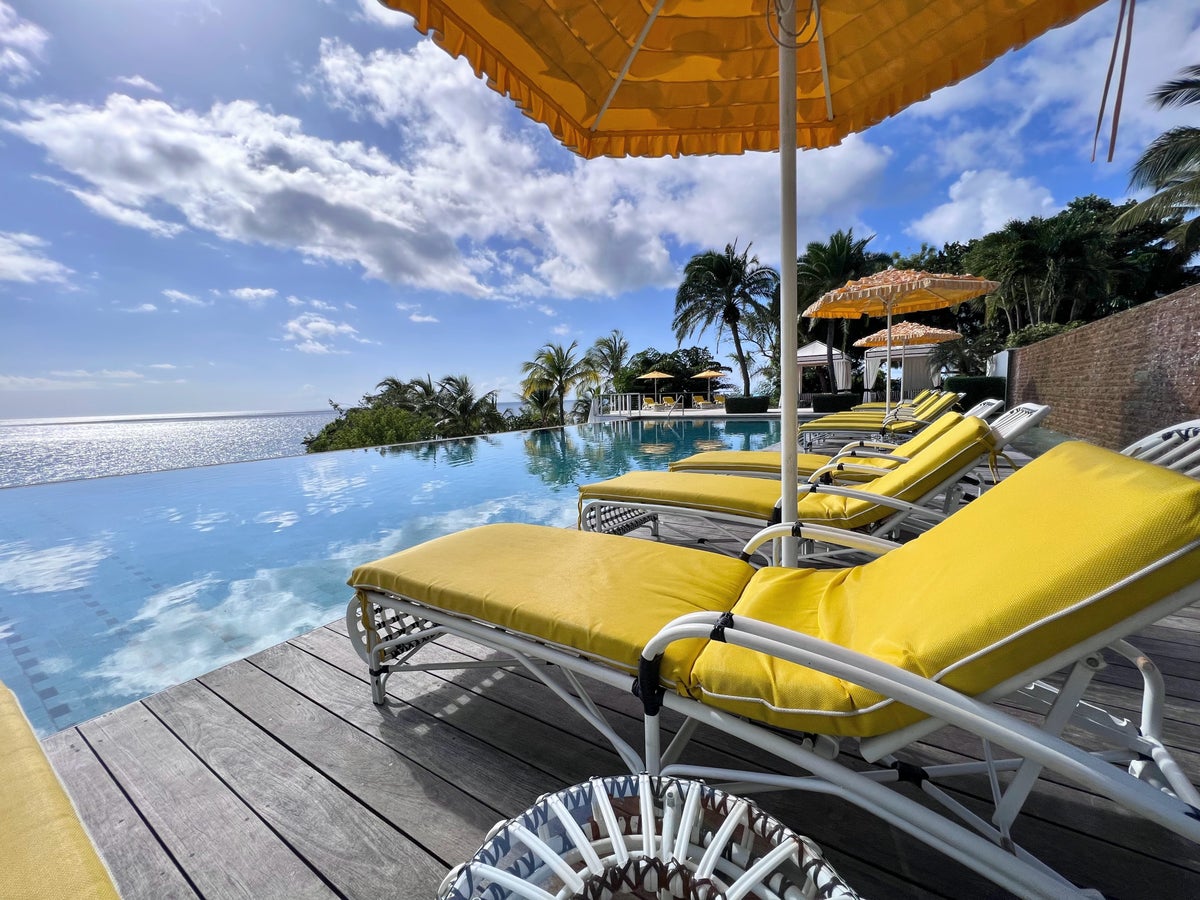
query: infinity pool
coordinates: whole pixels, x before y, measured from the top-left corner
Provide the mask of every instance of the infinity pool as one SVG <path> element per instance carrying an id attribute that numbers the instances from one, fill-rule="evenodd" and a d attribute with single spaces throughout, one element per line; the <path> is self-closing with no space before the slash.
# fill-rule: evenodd
<path id="1" fill-rule="evenodd" d="M 704 449 L 757 449 L 779 441 L 779 421 L 682 421 L 586 425 L 467 439 L 0 489 L 0 679 L 15 691 L 39 734 L 49 734 L 199 675 L 340 617 L 350 593 L 344 582 L 352 566 L 462 528 L 503 521 L 569 526 L 575 523 L 577 486 L 635 469 L 665 468 L 668 462 Z"/>

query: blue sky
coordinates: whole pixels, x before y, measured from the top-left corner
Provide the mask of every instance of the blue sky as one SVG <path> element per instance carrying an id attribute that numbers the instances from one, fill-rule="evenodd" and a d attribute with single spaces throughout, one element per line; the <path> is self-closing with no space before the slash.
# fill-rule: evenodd
<path id="1" fill-rule="evenodd" d="M 516 399 L 521 365 L 547 340 L 582 345 L 619 327 L 635 349 L 675 347 L 669 320 L 681 268 L 692 254 L 737 240 L 768 264 L 778 265 L 778 157 L 772 154 L 675 160 L 578 160 L 416 31 L 408 18 L 368 0 L 0 0 L 0 418 L 309 409 L 354 402 L 383 378 L 464 373 L 505 401 Z M 1194 119 L 1194 111 L 1159 112 L 1144 100 L 1151 89 L 1200 59 L 1200 6 L 1183 0 L 1142 0 L 1137 18 L 1115 162 L 1088 161 L 1118 11 L 1110 3 L 836 148 L 798 157 L 800 245 L 849 226 L 885 252 L 977 237 L 1016 217 L 1052 214 L 1081 193 L 1125 199 L 1131 162 L 1161 130 Z"/>

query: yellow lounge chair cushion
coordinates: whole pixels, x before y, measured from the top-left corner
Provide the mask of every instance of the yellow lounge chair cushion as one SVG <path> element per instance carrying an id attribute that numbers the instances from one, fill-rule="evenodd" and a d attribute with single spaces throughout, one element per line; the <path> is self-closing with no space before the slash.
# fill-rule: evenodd
<path id="1" fill-rule="evenodd" d="M 475 528 L 436 539 L 355 569 L 349 580 L 350 586 L 374 588 L 549 642 L 635 673 L 641 648 L 662 626 L 679 616 L 700 611 L 729 611 L 755 570 L 746 562 L 706 552 L 623 537 L 520 524 L 497 524 Z M 663 681 L 676 686 L 683 680 L 702 641 L 684 641 L 665 659 Z"/>
<path id="2" fill-rule="evenodd" d="M 645 503 L 750 517 L 766 522 L 776 519 L 780 490 L 779 482 L 766 479 L 701 473 L 646 471 L 637 470 L 602 482 L 580 486 L 580 503 L 598 499 L 618 502 Z"/>
<path id="3" fill-rule="evenodd" d="M 669 464 L 669 471 L 709 471 L 715 473 L 729 473 L 743 472 L 778 475 L 781 465 L 780 452 L 775 450 L 743 451 L 720 450 L 702 452 Z M 900 457 L 909 457 L 921 450 L 963 418 L 959 413 L 948 412 L 942 415 L 917 435 L 905 442 L 896 446 L 893 452 Z M 800 453 L 798 457 L 798 477 L 805 478 L 829 463 L 830 457 L 826 455 Z M 881 457 L 856 457 L 847 461 L 854 464 L 889 469 L 898 465 L 898 460 Z M 854 474 L 846 474 L 847 479 L 855 480 Z"/>
<path id="4" fill-rule="evenodd" d="M 0 684 L 0 892 L 6 900 L 39 900 L 46 897 L 97 898 L 119 898 L 110 876 L 14 696 L 10 689 Z"/>
<path id="5" fill-rule="evenodd" d="M 907 412 L 907 416 L 918 421 L 899 419 L 885 426 L 885 415 L 881 409 L 877 412 L 852 410 L 828 415 L 802 424 L 798 427 L 801 432 L 820 431 L 885 429 L 891 431 L 905 431 L 921 427 L 923 422 L 931 421 L 942 413 L 948 411 L 958 400 L 957 394 L 951 393 L 933 398 Z"/>
<path id="6" fill-rule="evenodd" d="M 1061 444 L 923 535 L 865 566 L 839 571 L 763 569 L 753 578 L 732 613 L 789 627 L 935 679 L 968 694 L 978 694 L 1123 620 L 1141 607 L 1200 579 L 1200 551 L 1193 550 L 1136 585 L 1084 603 L 1090 596 L 1200 536 L 1200 481 L 1083 443 Z M 859 687 L 796 665 L 712 641 L 695 661 L 691 696 L 733 712 L 790 729 L 856 736 L 881 734 L 923 718 L 922 713 Z"/>
<path id="7" fill-rule="evenodd" d="M 581 504 L 595 499 L 673 507 L 742 516 L 767 523 L 778 519 L 779 484 L 771 480 L 741 476 L 680 472 L 634 471 L 607 481 L 579 487 Z M 908 462 L 884 474 L 862 488 L 865 492 L 916 502 L 953 474 L 981 458 L 994 447 L 990 428 L 982 420 L 972 417 L 961 420 Z M 854 499 L 818 492 L 800 496 L 797 511 L 798 520 L 850 529 L 863 527 L 887 517 L 892 510 L 865 499 Z"/>

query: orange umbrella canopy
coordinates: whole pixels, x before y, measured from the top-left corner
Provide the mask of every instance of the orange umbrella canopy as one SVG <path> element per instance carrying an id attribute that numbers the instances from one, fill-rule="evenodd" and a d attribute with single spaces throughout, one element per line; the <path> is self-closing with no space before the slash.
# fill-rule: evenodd
<path id="1" fill-rule="evenodd" d="M 826 318 L 851 318 L 862 315 L 881 316 L 946 308 L 998 289 L 1001 283 L 969 275 L 933 274 L 922 271 L 889 269 L 870 276 L 855 280 L 825 294 L 802 313 L 805 317 Z"/>
<path id="2" fill-rule="evenodd" d="M 779 148 L 779 27 L 769 0 L 384 0 L 384 5 L 413 15 L 416 27 L 452 55 L 464 57 L 493 89 L 512 98 L 526 115 L 546 125 L 559 141 L 585 158 L 742 153 Z M 987 66 L 992 60 L 1099 5 L 1104 0 L 957 0 L 954 4 L 895 0 L 798 0 L 796 19 L 796 55 L 797 147 L 829 147 Z"/>
<path id="3" fill-rule="evenodd" d="M 676 376 L 656 370 L 650 372 L 636 377 L 640 379 L 668 379 L 673 378 Z"/>
<path id="4" fill-rule="evenodd" d="M 691 378 L 702 379 L 714 379 L 724 377 L 727 373 L 720 371 L 709 369 L 691 376 Z"/>
<path id="5" fill-rule="evenodd" d="M 884 329 L 854 342 L 855 347 L 884 347 L 889 344 L 914 345 L 936 344 L 961 339 L 962 335 L 956 331 L 941 329 L 926 325 L 906 321 L 896 323 L 889 329 Z"/>

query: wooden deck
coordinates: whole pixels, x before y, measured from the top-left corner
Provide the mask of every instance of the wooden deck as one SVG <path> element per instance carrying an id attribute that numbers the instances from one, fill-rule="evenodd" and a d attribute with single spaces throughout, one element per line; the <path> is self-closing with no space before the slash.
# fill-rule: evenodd
<path id="1" fill-rule="evenodd" d="M 387 707 L 372 706 L 364 668 L 339 623 L 335 623 L 44 740 L 45 745 L 126 898 L 432 897 L 448 867 L 471 856 L 495 821 L 522 812 L 543 792 L 622 769 L 615 753 L 529 676 L 505 670 L 470 668 L 392 677 Z M 1072 878 L 1114 897 L 1200 897 L 1200 849 L 1144 821 L 1131 821 L 1102 799 L 1062 783 L 1042 781 L 1017 825 L 1016 838 Z M 758 803 L 819 843 L 841 874 L 866 897 L 988 897 L 1004 895 L 975 874 L 835 797 L 778 793 L 759 796 Z M 1146 630 L 1137 642 L 1163 668 L 1169 690 L 1166 736 L 1195 782 L 1200 778 L 1200 610 L 1193 607 Z M 1097 679 L 1093 700 L 1136 715 L 1135 671 L 1116 660 Z M 917 761 L 978 759 L 981 748 L 967 736 L 946 728 L 918 747 Z M 711 732 L 698 741 L 691 756 L 716 763 L 762 758 L 756 749 Z M 626 693 L 601 688 L 597 693 L 627 739 L 640 744 L 639 702 Z M 467 663 L 489 655 L 474 645 L 447 638 L 425 650 L 450 663 Z M 984 779 L 963 780 L 960 799 L 971 805 L 989 795 Z"/>

